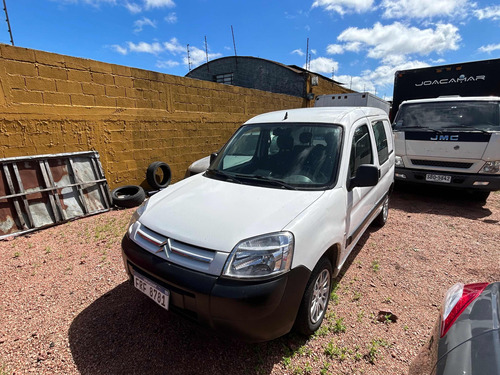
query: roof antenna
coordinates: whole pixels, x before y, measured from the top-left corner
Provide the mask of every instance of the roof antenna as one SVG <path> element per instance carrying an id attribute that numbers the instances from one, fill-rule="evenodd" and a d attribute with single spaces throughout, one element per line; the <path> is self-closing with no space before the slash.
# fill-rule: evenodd
<path id="1" fill-rule="evenodd" d="M 6 21 L 8 26 L 8 30 L 10 37 L 10 41 L 13 47 L 14 45 L 14 43 L 11 28 L 9 19 L 7 9 L 6 2 L 7 1 L 3 0 L 4 10 L 6 17 Z"/>
<path id="2" fill-rule="evenodd" d="M 286 112 L 284 118 L 282 119 L 284 120 L 282 121 L 287 120 L 288 116 L 288 112 Z"/>
<path id="3" fill-rule="evenodd" d="M 237 57 L 237 53 L 236 49 L 235 40 L 233 26 L 231 25 L 232 36 L 233 42 L 234 51 L 235 57 Z"/>
<path id="4" fill-rule="evenodd" d="M 207 38 L 205 35 L 205 50 L 206 54 L 207 68 L 208 73 L 209 71 L 209 66 L 208 62 L 209 64 L 208 48 L 207 42 Z"/>
<path id="5" fill-rule="evenodd" d="M 308 64 L 309 48 L 309 38 L 307 38 L 306 56 L 306 62 L 305 67 L 307 71 L 308 69 Z"/>
<path id="6" fill-rule="evenodd" d="M 191 62 L 190 57 L 189 44 L 187 44 L 187 51 L 188 67 L 189 71 L 191 71 Z"/>
<path id="7" fill-rule="evenodd" d="M 238 62 L 237 58 L 237 55 L 235 41 L 233 26 L 231 24 L 231 28 L 233 43 L 233 45 L 235 57 L 236 66 Z"/>

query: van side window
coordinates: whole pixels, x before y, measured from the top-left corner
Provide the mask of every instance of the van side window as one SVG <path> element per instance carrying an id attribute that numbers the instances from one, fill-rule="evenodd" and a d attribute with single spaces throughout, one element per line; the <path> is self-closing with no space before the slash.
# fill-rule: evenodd
<path id="1" fill-rule="evenodd" d="M 373 154 L 369 132 L 367 125 L 362 125 L 356 129 L 354 134 L 353 139 L 350 157 L 350 162 L 349 166 L 351 178 L 355 177 L 355 174 L 360 165 L 365 164 L 373 164 Z"/>
<path id="2" fill-rule="evenodd" d="M 378 155 L 380 165 L 384 163 L 388 160 L 389 156 L 389 152 L 388 145 L 387 136 L 384 125 L 382 121 L 377 121 L 372 124 L 373 128 Z"/>

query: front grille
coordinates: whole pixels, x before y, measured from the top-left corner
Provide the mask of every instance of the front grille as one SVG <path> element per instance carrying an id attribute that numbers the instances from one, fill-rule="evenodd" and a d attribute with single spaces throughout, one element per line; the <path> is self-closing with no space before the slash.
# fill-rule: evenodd
<path id="1" fill-rule="evenodd" d="M 474 163 L 461 162 L 439 161 L 433 160 L 429 160 L 411 159 L 412 164 L 415 165 L 421 166 L 438 167 L 455 168 L 464 169 L 468 169 L 472 167 Z"/>
<path id="2" fill-rule="evenodd" d="M 168 238 L 158 233 L 151 230 L 143 225 L 139 225 L 132 239 L 143 248 L 157 256 L 170 262 L 187 268 L 212 275 L 220 275 L 228 255 L 227 253 L 220 252 L 202 248 Z"/>

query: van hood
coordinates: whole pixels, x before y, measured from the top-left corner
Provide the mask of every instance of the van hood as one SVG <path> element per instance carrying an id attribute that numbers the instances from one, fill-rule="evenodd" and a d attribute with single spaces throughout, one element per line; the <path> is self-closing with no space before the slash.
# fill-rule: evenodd
<path id="1" fill-rule="evenodd" d="M 240 184 L 217 180 L 200 175 L 196 175 L 180 182 L 152 196 L 145 211 L 138 220 L 148 228 L 164 236 L 192 245 L 218 251 L 229 252 L 242 240 L 264 234 L 281 231 L 296 217 L 322 195 L 325 191 L 308 191 L 288 190 Z"/>

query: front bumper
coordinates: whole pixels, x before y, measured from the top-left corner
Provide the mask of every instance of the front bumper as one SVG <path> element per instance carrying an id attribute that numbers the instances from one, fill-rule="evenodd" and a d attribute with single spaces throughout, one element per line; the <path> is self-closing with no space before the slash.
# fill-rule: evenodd
<path id="1" fill-rule="evenodd" d="M 436 171 L 395 167 L 395 180 L 400 181 L 404 181 L 412 183 L 423 183 L 432 185 L 447 186 L 459 188 L 473 189 L 487 191 L 493 191 L 500 190 L 500 175 L 470 174 L 441 171 Z M 451 176 L 451 181 L 450 183 L 426 181 L 426 174 L 430 174 Z M 476 182 L 487 183 L 487 185 L 475 185 Z"/>
<path id="2" fill-rule="evenodd" d="M 158 257 L 139 246 L 126 235 L 122 241 L 122 253 L 127 273 L 132 281 L 132 269 L 170 291 L 170 303 L 169 310 L 179 313 L 213 329 L 252 342 L 272 340 L 289 332 L 293 326 L 306 285 L 311 271 L 304 267 L 298 267 L 275 278 L 261 281 L 235 280 L 209 275 L 178 266 Z"/>

